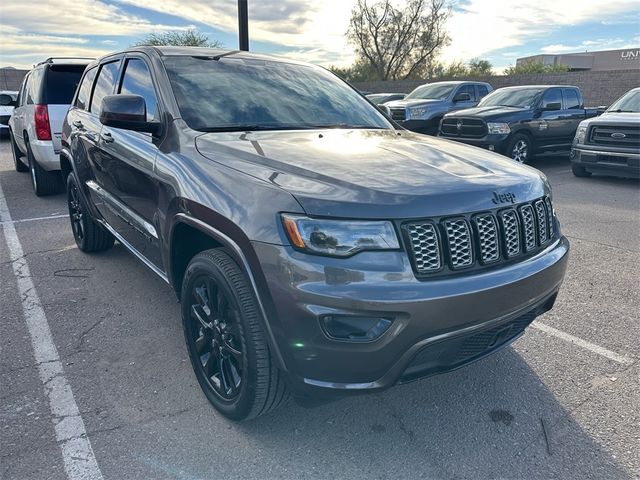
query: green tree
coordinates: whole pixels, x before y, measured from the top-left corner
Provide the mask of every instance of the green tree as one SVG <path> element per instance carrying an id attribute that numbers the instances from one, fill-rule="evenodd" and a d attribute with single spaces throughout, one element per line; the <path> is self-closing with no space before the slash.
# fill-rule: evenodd
<path id="1" fill-rule="evenodd" d="M 393 0 L 379 0 L 371 6 L 365 0 L 359 0 L 352 11 L 347 37 L 355 47 L 359 62 L 370 67 L 375 79 L 383 80 L 412 78 L 425 69 L 431 59 L 435 58 L 442 48 L 450 42 L 445 28 L 445 24 L 451 10 L 445 5 L 445 0 L 407 0 L 404 8 L 394 6 Z"/>
<path id="2" fill-rule="evenodd" d="M 488 76 L 493 75 L 493 66 L 490 61 L 476 58 L 468 62 L 468 76 Z"/>
<path id="3" fill-rule="evenodd" d="M 353 83 L 364 82 L 376 78 L 375 72 L 372 69 L 368 64 L 361 62 L 356 62 L 354 65 L 344 68 L 333 66 L 329 67 L 329 70 L 349 83 Z"/>
<path id="4" fill-rule="evenodd" d="M 505 69 L 505 75 L 531 74 L 554 73 L 563 73 L 569 71 L 569 65 L 561 64 L 546 65 L 540 61 L 527 61 L 513 66 L 511 66 Z"/>
<path id="5" fill-rule="evenodd" d="M 209 39 L 207 35 L 192 28 L 185 30 L 177 30 L 158 33 L 150 33 L 135 45 L 167 46 L 188 46 L 203 47 L 218 48 L 222 46 L 221 42 Z"/>

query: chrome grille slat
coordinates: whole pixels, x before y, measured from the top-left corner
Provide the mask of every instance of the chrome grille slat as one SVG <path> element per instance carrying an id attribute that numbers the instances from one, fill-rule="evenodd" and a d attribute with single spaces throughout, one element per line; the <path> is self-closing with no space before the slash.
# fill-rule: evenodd
<path id="1" fill-rule="evenodd" d="M 488 267 L 506 261 L 514 260 L 524 255 L 529 255 L 545 247 L 556 236 L 552 202 L 546 195 L 533 201 L 479 213 L 470 213 L 450 218 L 435 218 L 403 223 L 402 229 L 409 245 L 413 267 L 417 275 L 437 275 L 451 273 L 457 270 L 478 268 L 484 266 Z"/>
<path id="2" fill-rule="evenodd" d="M 546 215 L 546 212 L 543 200 L 539 200 L 534 203 L 535 212 L 536 212 L 538 234 L 540 245 L 544 244 L 548 240 L 548 236 L 547 232 L 548 226 Z"/>
<path id="3" fill-rule="evenodd" d="M 475 220 L 478 236 L 478 241 L 480 248 L 480 257 L 483 263 L 487 264 L 499 260 L 499 244 L 497 223 L 495 217 L 491 214 L 484 214 L 476 216 Z"/>
<path id="4" fill-rule="evenodd" d="M 510 258 L 516 256 L 520 253 L 520 232 L 518 218 L 517 214 L 515 210 L 507 210 L 501 213 L 501 216 L 506 256 Z"/>
<path id="5" fill-rule="evenodd" d="M 416 270 L 420 273 L 426 273 L 440 270 L 441 266 L 442 268 L 440 246 L 435 225 L 431 223 L 419 223 L 411 224 L 406 227 L 410 237 L 415 263 Z"/>
<path id="6" fill-rule="evenodd" d="M 473 261 L 472 246 L 470 231 L 468 223 L 463 219 L 445 220 L 444 225 L 446 230 L 448 247 L 451 261 L 452 268 L 456 269 L 466 267 L 472 265 Z"/>

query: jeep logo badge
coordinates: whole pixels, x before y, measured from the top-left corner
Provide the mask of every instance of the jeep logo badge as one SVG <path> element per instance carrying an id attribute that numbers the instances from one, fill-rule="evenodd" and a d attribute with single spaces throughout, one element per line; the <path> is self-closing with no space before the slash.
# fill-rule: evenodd
<path id="1" fill-rule="evenodd" d="M 613 132 L 615 133 L 611 133 L 611 137 L 615 139 L 621 139 L 626 138 L 626 134 L 619 132 Z"/>
<path id="2" fill-rule="evenodd" d="M 514 193 L 510 192 L 502 193 L 500 194 L 494 191 L 493 194 L 492 202 L 495 204 L 508 203 L 514 204 L 516 201 L 516 197 Z"/>

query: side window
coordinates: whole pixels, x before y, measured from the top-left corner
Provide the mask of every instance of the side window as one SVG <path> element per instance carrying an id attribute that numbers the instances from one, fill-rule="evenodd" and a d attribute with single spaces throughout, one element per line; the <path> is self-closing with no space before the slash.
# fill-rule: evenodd
<path id="1" fill-rule="evenodd" d="M 475 93 L 474 86 L 472 85 L 462 85 L 458 90 L 456 94 L 457 95 L 461 93 L 467 93 L 470 95 L 470 99 L 475 102 Z"/>
<path id="2" fill-rule="evenodd" d="M 543 108 L 552 103 L 558 103 L 562 104 L 562 97 L 560 89 L 556 88 L 553 88 L 546 91 L 543 97 L 542 104 Z"/>
<path id="3" fill-rule="evenodd" d="M 24 79 L 19 92 L 18 97 L 18 106 L 22 106 L 25 104 L 26 98 L 26 87 L 29 81 L 30 75 L 31 74 L 27 74 Z"/>
<path id="4" fill-rule="evenodd" d="M 145 100 L 147 111 L 147 121 L 150 122 L 158 120 L 158 115 L 157 97 L 154 88 L 150 72 L 145 62 L 140 59 L 135 58 L 127 60 L 121 85 L 118 93 L 125 94 L 141 95 Z"/>
<path id="5" fill-rule="evenodd" d="M 37 94 L 40 83 L 40 79 L 42 75 L 42 69 L 36 69 L 31 72 L 29 76 L 27 84 L 25 88 L 26 100 L 25 104 L 34 104 L 38 103 Z"/>
<path id="6" fill-rule="evenodd" d="M 580 102 L 577 91 L 574 89 L 567 88 L 562 90 L 565 104 L 564 109 L 576 109 L 580 108 Z"/>
<path id="7" fill-rule="evenodd" d="M 76 100 L 74 104 L 78 109 L 88 110 L 91 93 L 92 86 L 97 72 L 97 67 L 87 71 L 84 76 L 81 83 Z"/>
<path id="8" fill-rule="evenodd" d="M 100 69 L 94 89 L 90 104 L 90 111 L 98 115 L 100 114 L 101 104 L 103 98 L 113 92 L 113 86 L 119 70 L 119 61 L 115 61 L 104 64 Z"/>
<path id="9" fill-rule="evenodd" d="M 488 94 L 488 88 L 484 85 L 477 85 L 477 89 L 478 95 L 477 99 L 479 100 L 481 99 Z"/>

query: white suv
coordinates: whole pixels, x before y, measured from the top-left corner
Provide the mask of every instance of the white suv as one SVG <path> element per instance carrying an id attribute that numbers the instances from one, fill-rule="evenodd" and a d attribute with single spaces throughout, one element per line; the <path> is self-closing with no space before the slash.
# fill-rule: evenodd
<path id="1" fill-rule="evenodd" d="M 60 171 L 61 126 L 85 67 L 91 59 L 71 58 L 50 58 L 35 66 L 25 77 L 20 89 L 16 107 L 9 121 L 10 137 L 16 171 L 30 171 L 34 190 L 37 196 L 53 194 L 61 190 Z"/>

